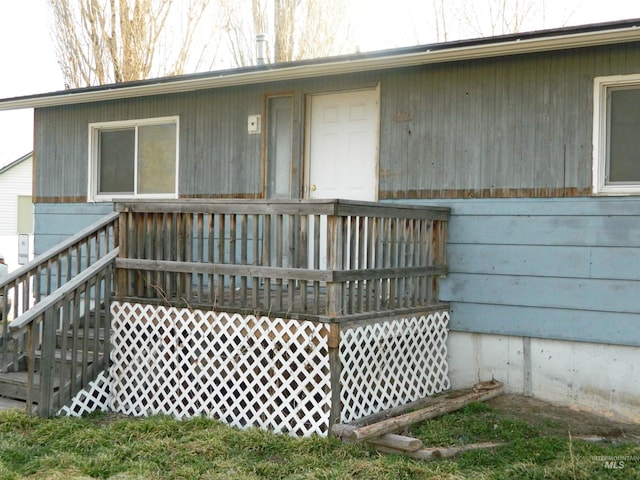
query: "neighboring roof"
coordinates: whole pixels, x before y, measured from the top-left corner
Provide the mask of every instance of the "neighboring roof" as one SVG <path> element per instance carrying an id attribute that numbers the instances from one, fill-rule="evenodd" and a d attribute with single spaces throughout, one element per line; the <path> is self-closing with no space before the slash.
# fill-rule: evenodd
<path id="1" fill-rule="evenodd" d="M 92 102 L 161 94 L 174 93 L 284 80 L 405 67 L 425 64 L 493 57 L 629 42 L 640 41 L 640 19 L 628 20 L 553 29 L 468 40 L 457 41 L 300 61 L 223 70 L 187 75 L 160 78 L 60 91 L 49 93 L 4 99 L 0 99 L 0 111 L 25 108 L 34 108 Z"/>
<path id="2" fill-rule="evenodd" d="M 33 152 L 30 152 L 19 158 L 0 168 L 0 175 L 1 175 L 22 163 L 23 162 L 29 159 L 33 156 Z"/>

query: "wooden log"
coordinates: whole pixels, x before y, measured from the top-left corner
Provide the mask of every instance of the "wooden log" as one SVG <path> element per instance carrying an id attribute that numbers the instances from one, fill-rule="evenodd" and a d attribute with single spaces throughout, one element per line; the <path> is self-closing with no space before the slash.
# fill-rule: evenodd
<path id="1" fill-rule="evenodd" d="M 370 443 L 377 446 L 376 448 L 380 447 L 393 448 L 405 452 L 416 452 L 423 448 L 423 442 L 416 438 L 397 434 L 389 433 L 368 441 Z"/>
<path id="2" fill-rule="evenodd" d="M 358 419 L 350 424 L 360 426 L 372 424 L 384 420 L 404 414 L 410 411 L 413 411 L 444 402 L 448 399 L 462 396 L 473 391 L 472 387 L 467 389 L 454 390 L 441 393 L 435 396 L 426 397 L 412 402 L 387 409 Z"/>
<path id="3" fill-rule="evenodd" d="M 389 433 L 375 438 L 368 439 L 367 442 L 373 445 L 393 449 L 402 452 L 414 452 L 419 450 L 424 447 L 422 441 L 417 438 L 394 434 Z M 332 434 L 339 438 L 344 438 L 348 439 L 352 433 L 357 427 L 351 425 L 337 424 L 332 427 Z"/>
<path id="4" fill-rule="evenodd" d="M 497 397 L 503 393 L 503 384 L 500 382 L 483 382 L 480 388 L 476 389 L 469 393 L 419 410 L 378 422 L 373 424 L 355 428 L 350 434 L 348 440 L 361 441 L 399 431 L 407 427 L 412 424 L 458 410 L 470 403 L 478 401 L 485 401 Z"/>
<path id="5" fill-rule="evenodd" d="M 334 424 L 331 429 L 331 433 L 338 438 L 343 439 L 350 439 L 354 430 L 358 427 L 346 424 Z"/>
<path id="6" fill-rule="evenodd" d="M 412 458 L 425 461 L 431 461 L 446 458 L 451 458 L 467 451 L 481 449 L 492 449 L 506 444 L 503 442 L 485 442 L 481 443 L 470 444 L 462 446 L 444 447 L 423 448 L 413 452 L 400 450 L 383 446 L 376 446 L 376 450 L 381 453 L 390 454 L 399 454 L 406 455 Z"/>

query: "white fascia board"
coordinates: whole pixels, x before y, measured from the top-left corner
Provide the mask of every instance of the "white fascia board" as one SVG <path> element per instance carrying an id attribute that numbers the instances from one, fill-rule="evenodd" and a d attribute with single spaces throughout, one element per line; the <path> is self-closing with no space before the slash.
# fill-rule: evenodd
<path id="1" fill-rule="evenodd" d="M 334 61 L 278 67 L 273 69 L 255 70 L 234 73 L 230 70 L 216 76 L 214 71 L 210 75 L 184 79 L 166 80 L 127 87 L 101 88 L 84 91 L 77 91 L 66 94 L 62 92 L 0 100 L 0 111 L 27 108 L 36 108 L 113 100 L 155 95 L 176 93 L 277 81 L 407 67 L 420 65 L 531 53 L 637 41 L 640 41 L 640 27 L 634 26 L 614 30 L 586 32 L 567 35 L 561 35 L 539 38 L 527 38 L 500 42 L 430 50 L 401 54 L 390 54 L 386 56 L 342 59 Z"/>

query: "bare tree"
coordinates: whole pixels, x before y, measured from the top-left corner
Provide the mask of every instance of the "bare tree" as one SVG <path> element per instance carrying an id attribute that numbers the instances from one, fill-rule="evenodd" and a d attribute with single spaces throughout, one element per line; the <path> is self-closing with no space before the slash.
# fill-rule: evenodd
<path id="1" fill-rule="evenodd" d="M 223 29 L 231 56 L 236 67 L 256 64 L 256 34 L 265 34 L 270 47 L 267 52 L 267 62 L 281 62 L 320 57 L 343 53 L 354 49 L 353 42 L 349 26 L 350 4 L 349 0 L 220 0 L 220 11 L 223 18 Z"/>
<path id="2" fill-rule="evenodd" d="M 465 27 L 470 31 L 471 35 L 480 37 L 523 32 L 529 24 L 532 30 L 539 20 L 544 20 L 544 3 L 534 0 L 484 0 L 484 2 L 465 2 L 463 7 L 459 12 L 461 26 Z"/>
<path id="3" fill-rule="evenodd" d="M 404 9 L 404 21 L 407 27 L 403 40 L 405 44 L 412 43 L 421 43 L 442 42 L 468 38 L 474 38 L 516 33 L 566 25 L 580 4 L 582 0 L 567 0 L 559 2 L 540 0 L 432 0 L 428 2 L 414 2 L 410 0 L 395 0 L 399 9 Z"/>
<path id="4" fill-rule="evenodd" d="M 155 76 L 182 74 L 190 58 L 190 52 L 199 25 L 209 5 L 209 0 L 186 0 L 177 4 L 174 0 L 48 0 L 53 16 L 53 36 L 59 61 L 66 83 L 70 87 L 80 87 L 100 84 L 138 80 Z"/>

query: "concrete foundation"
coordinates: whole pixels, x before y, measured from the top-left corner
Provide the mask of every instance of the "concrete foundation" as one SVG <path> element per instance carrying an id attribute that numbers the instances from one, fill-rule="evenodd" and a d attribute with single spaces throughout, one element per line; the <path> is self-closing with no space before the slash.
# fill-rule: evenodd
<path id="1" fill-rule="evenodd" d="M 606 416 L 619 421 L 640 423 L 640 348 L 602 344 L 551 340 L 525 337 L 492 335 L 456 332 L 450 332 L 448 343 L 448 359 L 450 380 L 453 389 L 468 387 L 479 381 L 494 379 L 504 382 L 505 392 L 531 396 L 554 403 Z"/>

